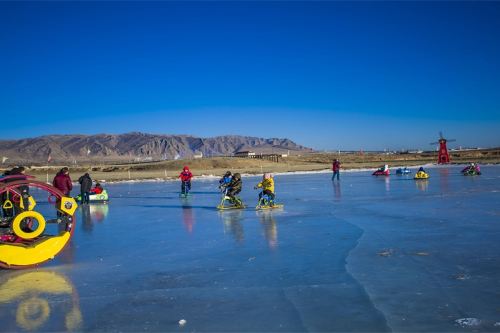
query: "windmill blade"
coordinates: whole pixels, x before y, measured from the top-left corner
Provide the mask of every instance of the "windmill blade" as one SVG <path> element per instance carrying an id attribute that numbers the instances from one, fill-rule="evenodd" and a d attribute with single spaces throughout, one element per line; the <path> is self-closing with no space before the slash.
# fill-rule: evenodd
<path id="1" fill-rule="evenodd" d="M 439 131 L 440 139 L 444 139 L 442 132 L 443 131 Z"/>
<path id="2" fill-rule="evenodd" d="M 436 145 L 440 143 L 438 142 L 433 142 L 435 143 L 430 143 L 430 145 Z"/>

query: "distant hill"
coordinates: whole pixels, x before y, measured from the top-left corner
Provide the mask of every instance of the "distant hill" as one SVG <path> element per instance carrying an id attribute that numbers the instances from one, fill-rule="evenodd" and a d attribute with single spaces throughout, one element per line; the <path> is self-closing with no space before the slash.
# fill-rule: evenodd
<path id="1" fill-rule="evenodd" d="M 86 161 L 135 161 L 161 160 L 179 158 L 191 158 L 196 153 L 201 153 L 205 156 L 227 156 L 239 151 L 249 150 L 259 153 L 285 153 L 296 154 L 300 152 L 309 152 L 313 149 L 299 145 L 288 139 L 250 137 L 233 135 L 204 138 L 185 135 L 159 135 L 135 132 L 117 135 L 102 134 L 94 135 L 52 135 L 16 140 L 0 140 L 0 158 L 7 157 L 7 163 L 46 163 L 49 155 L 53 162 L 62 162 L 67 164 L 75 160 L 79 162 Z"/>

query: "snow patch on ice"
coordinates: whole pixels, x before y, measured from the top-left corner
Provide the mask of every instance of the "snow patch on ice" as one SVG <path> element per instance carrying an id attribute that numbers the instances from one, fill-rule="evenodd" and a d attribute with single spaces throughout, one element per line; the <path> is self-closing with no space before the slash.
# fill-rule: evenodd
<path id="1" fill-rule="evenodd" d="M 461 318 L 454 321 L 462 327 L 475 327 L 480 325 L 481 323 L 481 321 L 479 319 L 475 318 Z"/>

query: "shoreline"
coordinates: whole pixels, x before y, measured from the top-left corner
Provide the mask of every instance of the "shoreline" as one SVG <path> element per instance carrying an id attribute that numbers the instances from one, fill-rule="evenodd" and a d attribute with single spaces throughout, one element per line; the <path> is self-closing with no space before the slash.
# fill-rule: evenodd
<path id="1" fill-rule="evenodd" d="M 228 170 L 234 173 L 238 172 L 245 177 L 253 177 L 268 172 L 278 176 L 300 174 L 324 174 L 331 173 L 331 161 L 335 158 L 340 158 L 342 164 L 341 173 L 364 172 L 372 172 L 387 163 L 394 173 L 397 168 L 406 167 L 413 169 L 422 166 L 426 168 L 435 168 L 461 166 L 467 165 L 472 159 L 458 159 L 449 164 L 439 165 L 435 159 L 393 159 L 398 156 L 384 155 L 367 158 L 363 156 L 336 156 L 321 154 L 312 154 L 306 156 L 285 158 L 279 162 L 248 158 L 216 158 L 170 161 L 152 164 L 128 165 L 103 165 L 95 164 L 70 166 L 70 176 L 77 184 L 76 180 L 85 173 L 89 173 L 92 179 L 104 183 L 125 183 L 146 182 L 177 181 L 180 172 L 185 164 L 189 166 L 196 180 L 201 180 L 219 179 Z M 38 181 L 50 182 L 62 166 L 48 165 L 46 166 L 27 166 L 27 174 L 34 176 Z M 482 165 L 492 165 L 500 163 L 500 158 L 476 158 L 475 161 Z M 8 168 L 3 168 L 0 172 Z"/>
<path id="2" fill-rule="evenodd" d="M 105 180 L 97 180 L 101 183 L 109 184 L 132 183 L 161 182 L 177 182 L 179 178 L 163 178 L 158 177 L 154 178 L 139 178 L 135 179 Z M 442 165 L 435 163 L 427 163 L 428 164 L 405 165 L 390 167 L 390 169 L 396 169 L 406 167 L 409 169 L 423 167 L 428 169 L 432 169 L 446 167 L 448 166 L 465 167 L 468 163 L 461 163 Z M 305 175 L 314 174 L 325 174 L 332 173 L 332 170 L 328 169 L 321 169 L 323 170 L 299 171 L 277 172 L 270 172 L 275 176 Z M 207 174 L 201 174 L 193 177 L 193 180 L 200 180 L 204 181 L 209 180 L 216 180 L 221 178 L 221 175 Z M 349 168 L 341 171 L 341 173 L 373 172 L 377 168 Z M 258 177 L 262 173 L 242 173 L 242 178 Z M 500 163 L 488 163 L 483 165 L 496 165 Z M 78 184 L 77 182 L 73 182 L 73 184 Z"/>

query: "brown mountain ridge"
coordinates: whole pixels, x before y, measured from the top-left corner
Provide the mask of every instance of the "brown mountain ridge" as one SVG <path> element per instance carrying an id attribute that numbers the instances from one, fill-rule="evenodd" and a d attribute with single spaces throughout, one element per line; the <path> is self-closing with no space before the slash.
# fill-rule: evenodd
<path id="1" fill-rule="evenodd" d="M 204 138 L 186 135 L 160 135 L 135 132 L 123 134 L 71 135 L 51 135 L 15 140 L 0 140 L 0 157 L 8 157 L 8 163 L 45 163 L 50 155 L 52 162 L 66 162 L 92 160 L 107 161 L 137 161 L 160 160 L 179 158 L 190 158 L 200 152 L 205 156 L 229 156 L 238 151 L 250 150 L 259 153 L 286 153 L 295 154 L 299 152 L 309 152 L 313 150 L 297 144 L 287 138 L 265 138 L 231 135 Z"/>

